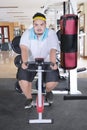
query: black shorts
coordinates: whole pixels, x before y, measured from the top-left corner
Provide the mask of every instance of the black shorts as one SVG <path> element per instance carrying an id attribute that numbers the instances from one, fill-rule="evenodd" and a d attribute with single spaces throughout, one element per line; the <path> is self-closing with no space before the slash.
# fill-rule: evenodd
<path id="1" fill-rule="evenodd" d="M 35 65 L 36 66 L 32 65 L 34 66 L 31 65 L 30 64 L 28 69 L 25 69 L 19 68 L 17 75 L 17 79 L 20 80 L 25 80 L 31 82 L 32 82 L 37 73 L 37 72 L 28 71 L 29 68 L 29 70 L 33 70 L 37 69 L 37 66 Z M 43 72 L 42 75 L 42 79 L 45 83 L 50 82 L 58 82 L 59 80 L 59 70 L 58 69 L 56 70 L 50 70 L 50 68 L 50 67 L 46 65 L 42 67 L 44 70 L 49 70 L 48 72 Z"/>

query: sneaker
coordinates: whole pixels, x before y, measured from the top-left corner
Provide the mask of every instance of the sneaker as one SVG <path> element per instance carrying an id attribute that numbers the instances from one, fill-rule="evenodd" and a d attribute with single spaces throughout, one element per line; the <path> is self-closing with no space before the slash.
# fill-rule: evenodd
<path id="1" fill-rule="evenodd" d="M 30 108 L 33 106 L 32 99 L 27 99 L 25 103 L 25 108 L 24 106 L 25 109 Z"/>
<path id="2" fill-rule="evenodd" d="M 53 94 L 50 90 L 50 92 L 47 92 L 46 95 L 46 101 L 50 104 L 54 103 L 53 102 Z"/>

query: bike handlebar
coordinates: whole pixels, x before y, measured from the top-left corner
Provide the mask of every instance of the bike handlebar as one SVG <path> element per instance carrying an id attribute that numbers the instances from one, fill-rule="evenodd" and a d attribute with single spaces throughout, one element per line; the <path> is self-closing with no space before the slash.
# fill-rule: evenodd
<path id="1" fill-rule="evenodd" d="M 35 61 L 31 61 L 27 62 L 27 65 L 35 65 L 39 66 L 46 65 L 52 65 L 52 63 L 50 62 L 39 62 L 39 63 Z"/>
<path id="2" fill-rule="evenodd" d="M 41 62 L 31 61 L 27 63 L 28 68 L 27 69 L 28 71 L 35 72 L 35 71 L 38 72 L 48 72 L 52 71 L 51 66 L 50 68 L 51 62 L 43 62 L 45 61 Z M 29 65 L 32 65 L 38 67 L 34 69 L 29 69 Z M 44 66 L 48 66 L 48 69 L 44 67 Z M 39 68 L 40 67 L 42 68 Z"/>

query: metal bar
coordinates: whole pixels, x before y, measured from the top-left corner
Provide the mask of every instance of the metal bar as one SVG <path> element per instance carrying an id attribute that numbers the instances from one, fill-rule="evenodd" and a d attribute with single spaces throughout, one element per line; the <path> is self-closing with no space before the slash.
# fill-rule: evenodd
<path id="1" fill-rule="evenodd" d="M 75 94 L 71 95 L 66 95 L 64 96 L 64 100 L 87 100 L 87 95 L 80 95 L 82 94 L 78 95 L 73 95 Z"/>

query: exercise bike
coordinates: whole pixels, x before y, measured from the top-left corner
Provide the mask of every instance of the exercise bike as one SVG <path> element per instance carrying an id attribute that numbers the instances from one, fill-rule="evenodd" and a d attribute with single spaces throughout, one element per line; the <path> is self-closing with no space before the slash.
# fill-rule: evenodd
<path id="1" fill-rule="evenodd" d="M 45 103 L 44 96 L 42 93 L 42 73 L 44 72 L 51 71 L 51 69 L 49 70 L 45 70 L 43 66 L 46 65 L 50 65 L 50 63 L 48 62 L 44 62 L 44 59 L 42 58 L 37 58 L 36 57 L 35 62 L 31 62 L 27 63 L 30 65 L 30 64 L 38 66 L 37 67 L 37 69 L 33 70 L 29 70 L 28 68 L 28 71 L 35 72 L 37 72 L 38 80 L 38 91 L 36 99 L 36 103 L 32 105 L 36 106 L 37 111 L 38 115 L 38 118 L 36 119 L 29 119 L 29 123 L 51 123 L 54 121 L 51 119 L 44 119 L 42 118 L 42 114 L 44 110 L 44 106 L 49 106 L 50 104 L 46 102 Z"/>

